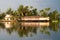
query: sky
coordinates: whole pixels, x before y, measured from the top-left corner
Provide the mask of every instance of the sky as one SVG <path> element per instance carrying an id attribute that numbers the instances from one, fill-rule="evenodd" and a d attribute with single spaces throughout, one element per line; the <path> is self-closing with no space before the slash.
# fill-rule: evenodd
<path id="1" fill-rule="evenodd" d="M 32 6 L 35 8 L 37 8 L 39 10 L 50 7 L 51 9 L 60 11 L 60 0 L 0 0 L 0 12 L 4 12 L 9 8 L 13 8 L 11 9 L 16 10 L 19 6 L 19 5 Z"/>

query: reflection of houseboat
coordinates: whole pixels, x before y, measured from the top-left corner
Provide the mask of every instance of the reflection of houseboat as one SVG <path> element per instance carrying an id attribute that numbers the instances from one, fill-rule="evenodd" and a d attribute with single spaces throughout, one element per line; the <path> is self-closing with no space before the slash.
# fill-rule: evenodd
<path id="1" fill-rule="evenodd" d="M 10 22 L 4 22 L 5 28 L 11 28 L 12 27 L 12 23 Z"/>
<path id="2" fill-rule="evenodd" d="M 22 27 L 23 26 L 30 27 L 39 27 L 44 26 L 42 27 L 46 26 L 49 26 L 49 22 L 21 22 Z"/>
<path id="3" fill-rule="evenodd" d="M 21 17 L 21 20 L 24 21 L 49 21 L 49 17 L 45 17 L 37 16 L 25 16 Z"/>

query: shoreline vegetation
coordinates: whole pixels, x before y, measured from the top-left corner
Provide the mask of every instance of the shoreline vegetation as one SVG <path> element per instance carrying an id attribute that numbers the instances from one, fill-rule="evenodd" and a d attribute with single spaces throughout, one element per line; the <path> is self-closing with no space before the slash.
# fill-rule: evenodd
<path id="1" fill-rule="evenodd" d="M 40 33 L 44 33 L 45 34 L 51 35 L 51 32 L 50 31 L 57 33 L 56 32 L 59 32 L 59 28 L 60 28 L 59 26 L 60 26 L 59 23 L 60 22 L 60 18 L 59 17 L 60 16 L 60 13 L 57 10 L 51 11 L 51 8 L 46 8 L 41 10 L 38 10 L 38 9 L 34 8 L 31 6 L 30 8 L 29 6 L 23 6 L 23 5 L 20 5 L 18 9 L 14 11 L 10 8 L 7 11 L 0 14 L 0 28 L 3 29 L 8 32 L 7 33 L 9 33 L 11 35 L 13 32 L 17 32 L 20 37 L 27 36 L 27 37 L 29 36 L 28 33 L 32 33 L 31 36 L 33 36 L 33 32 L 34 34 L 39 34 L 37 33 L 37 29 Z M 31 22 L 31 21 L 30 22 L 25 22 L 24 21 L 23 22 L 21 20 L 22 17 L 26 17 L 26 16 L 40 16 L 40 17 L 49 17 L 49 21 L 46 22 L 45 20 L 44 22 L 40 22 L 38 21 L 38 22 Z M 6 15 L 8 14 L 8 15 L 11 15 L 11 20 L 7 18 L 7 20 L 5 20 Z M 19 22 L 18 20 L 20 20 Z M 3 21 L 5 21 L 3 22 Z M 10 20 L 10 21 L 9 20 Z M 36 20 L 37 21 L 37 20 Z M 5 29 L 6 29 L 6 30 Z M 38 29 L 39 29 L 39 30 Z"/>
<path id="2" fill-rule="evenodd" d="M 12 15 L 12 19 L 18 21 L 19 18 L 20 20 L 22 16 L 38 16 L 45 17 L 49 17 L 49 20 L 52 22 L 59 22 L 60 20 L 59 16 L 60 16 L 59 12 L 57 10 L 51 11 L 51 8 L 47 8 L 40 10 L 36 9 L 38 8 L 33 8 L 32 6 L 28 6 L 20 5 L 17 10 L 13 11 L 10 7 L 6 12 L 0 13 L 0 21 L 3 20 L 4 20 L 4 19 L 7 14 Z M 16 19 L 13 19 L 14 18 Z"/>

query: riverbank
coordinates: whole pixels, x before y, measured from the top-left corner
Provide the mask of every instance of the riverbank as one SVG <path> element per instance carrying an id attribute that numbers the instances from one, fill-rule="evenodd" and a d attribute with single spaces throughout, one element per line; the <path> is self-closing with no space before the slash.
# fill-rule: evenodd
<path id="1" fill-rule="evenodd" d="M 0 22 L 15 22 L 17 20 L 0 20 Z"/>

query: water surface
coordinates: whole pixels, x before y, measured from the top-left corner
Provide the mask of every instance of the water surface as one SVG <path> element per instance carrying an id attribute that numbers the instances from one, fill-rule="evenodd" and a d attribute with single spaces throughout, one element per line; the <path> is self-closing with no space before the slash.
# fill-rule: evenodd
<path id="1" fill-rule="evenodd" d="M 0 40 L 60 40 L 60 27 L 59 23 L 55 23 L 47 22 L 0 22 Z"/>

